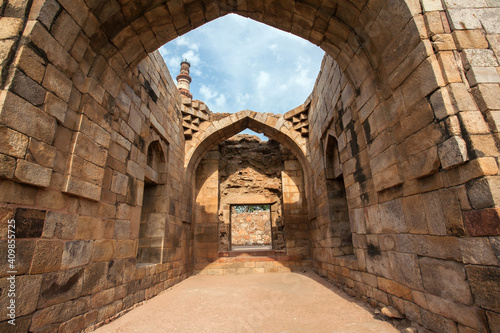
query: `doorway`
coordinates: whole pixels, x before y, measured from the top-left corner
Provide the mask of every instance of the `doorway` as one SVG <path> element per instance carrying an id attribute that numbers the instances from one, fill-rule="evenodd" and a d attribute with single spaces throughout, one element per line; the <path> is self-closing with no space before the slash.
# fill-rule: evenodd
<path id="1" fill-rule="evenodd" d="M 231 224 L 231 247 L 233 251 L 272 250 L 271 212 L 271 205 L 231 205 L 231 214 L 230 218 Z"/>

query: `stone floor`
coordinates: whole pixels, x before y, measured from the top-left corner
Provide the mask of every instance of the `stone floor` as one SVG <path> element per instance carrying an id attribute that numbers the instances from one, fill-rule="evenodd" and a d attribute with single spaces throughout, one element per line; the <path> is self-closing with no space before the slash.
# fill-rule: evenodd
<path id="1" fill-rule="evenodd" d="M 374 318 L 372 313 L 344 293 L 332 287 L 314 272 L 300 273 L 276 273 L 245 275 L 205 276 L 197 275 L 191 277 L 112 322 L 96 330 L 97 333 L 140 332 L 229 332 L 233 333 L 244 332 L 263 332 L 268 333 L 277 332 L 290 333 L 294 332 L 337 333 L 372 332 L 380 333 L 399 332 L 391 324 Z"/>

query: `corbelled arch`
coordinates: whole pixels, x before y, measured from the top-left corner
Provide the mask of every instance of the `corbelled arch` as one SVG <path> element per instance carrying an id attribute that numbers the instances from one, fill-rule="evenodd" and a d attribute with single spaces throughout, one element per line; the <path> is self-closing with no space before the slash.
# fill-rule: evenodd
<path id="1" fill-rule="evenodd" d="M 203 130 L 197 133 L 190 142 L 186 144 L 185 165 L 186 179 L 190 180 L 190 184 L 194 184 L 196 170 L 205 153 L 217 144 L 247 129 L 262 133 L 289 148 L 298 160 L 303 170 L 307 199 L 309 217 L 312 218 L 316 215 L 314 201 L 312 179 L 313 174 L 310 163 L 307 157 L 307 144 L 306 139 L 297 132 L 291 130 L 290 123 L 285 121 L 283 115 L 264 114 L 248 110 L 244 110 L 231 115 L 220 120 L 213 121 Z"/>

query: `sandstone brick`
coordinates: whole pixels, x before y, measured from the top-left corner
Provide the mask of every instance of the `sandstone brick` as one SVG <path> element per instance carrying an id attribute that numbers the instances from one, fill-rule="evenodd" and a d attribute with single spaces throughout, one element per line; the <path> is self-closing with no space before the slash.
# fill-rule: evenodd
<path id="1" fill-rule="evenodd" d="M 11 178 L 13 178 L 16 166 L 16 159 L 14 158 L 0 153 L 0 177 Z"/>
<path id="2" fill-rule="evenodd" d="M 3 202 L 31 205 L 35 204 L 37 189 L 30 186 L 25 185 L 11 181 L 1 180 L 0 183 L 0 200 Z"/>
<path id="3" fill-rule="evenodd" d="M 3 28 L 0 32 L 0 39 L 7 39 L 11 38 L 16 37 L 20 35 L 23 25 L 23 21 L 21 18 L 9 17 L 4 17 L 0 18 L 0 24 Z"/>
<path id="4" fill-rule="evenodd" d="M 129 239 L 130 237 L 130 221 L 128 220 L 116 220 L 115 223 L 114 234 L 114 238 L 119 239 Z"/>
<path id="5" fill-rule="evenodd" d="M 16 208 L 15 210 L 14 217 L 13 217 L 16 222 L 16 238 L 37 238 L 41 236 L 46 216 L 46 211 L 44 210 L 21 208 Z"/>
<path id="6" fill-rule="evenodd" d="M 78 219 L 77 215 L 68 214 L 52 211 L 47 212 L 45 223 L 43 230 L 43 238 L 53 238 L 64 239 L 69 240 L 74 238 L 76 234 L 77 223 Z"/>
<path id="7" fill-rule="evenodd" d="M 66 184 L 63 191 L 69 193 L 96 201 L 100 199 L 101 195 L 101 188 L 98 186 L 85 181 L 80 180 L 74 177 L 68 177 Z"/>
<path id="8" fill-rule="evenodd" d="M 101 167 L 105 166 L 106 161 L 107 157 L 107 150 L 102 146 L 98 144 L 93 140 L 86 135 L 82 133 L 78 133 L 75 150 L 74 152 L 79 156 L 90 162 L 91 162 Z"/>
<path id="9" fill-rule="evenodd" d="M 485 83 L 500 83 L 500 77 L 497 71 L 492 67 L 471 67 L 466 76 L 471 86 L 474 86 L 478 84 Z"/>
<path id="10" fill-rule="evenodd" d="M 429 310 L 434 313 L 445 317 L 469 327 L 481 331 L 483 327 L 479 320 L 477 310 L 472 307 L 466 306 L 460 304 L 454 303 L 436 296 L 429 294 L 427 296 L 427 301 L 429 306 Z"/>
<path id="11" fill-rule="evenodd" d="M 35 1 L 30 15 L 32 19 L 36 18 L 41 22 L 49 29 L 52 24 L 53 20 L 57 13 L 60 7 L 58 3 L 54 0 L 50 0 L 45 2 L 41 1 Z"/>
<path id="12" fill-rule="evenodd" d="M 28 138 L 24 135 L 20 133 L 3 126 L 0 126 L 0 152 L 7 155 L 19 158 L 24 158 L 28 144 Z"/>
<path id="13" fill-rule="evenodd" d="M 46 92 L 44 88 L 37 82 L 31 78 L 27 76 L 22 72 L 17 69 L 12 79 L 11 86 L 12 91 L 32 104 L 36 106 L 43 104 L 45 97 Z"/>
<path id="14" fill-rule="evenodd" d="M 498 265 L 498 259 L 495 254 L 491 245 L 488 238 L 468 238 L 459 238 L 460 247 L 462 254 L 464 263 L 476 264 L 481 265 Z"/>
<path id="15" fill-rule="evenodd" d="M 67 107 L 67 103 L 66 103 L 59 98 L 57 97 L 53 94 L 49 92 L 48 92 L 45 97 L 45 111 L 49 114 L 53 116 L 57 119 L 62 123 L 64 123 L 66 115 Z"/>
<path id="16" fill-rule="evenodd" d="M 127 193 L 129 178 L 125 175 L 118 172 L 114 172 L 111 185 L 111 191 L 121 195 L 126 195 Z"/>
<path id="17" fill-rule="evenodd" d="M 101 261 L 109 261 L 113 259 L 115 255 L 115 253 L 116 241 L 112 240 L 98 240 L 93 243 L 92 261 L 100 262 Z"/>
<path id="18" fill-rule="evenodd" d="M 36 140 L 30 138 L 28 149 L 29 149 L 30 157 L 32 157 L 37 164 L 44 167 L 51 168 L 53 167 L 56 154 L 56 149 L 52 146 Z"/>
<path id="19" fill-rule="evenodd" d="M 80 28 L 73 19 L 67 12 L 63 10 L 57 17 L 51 28 L 51 33 L 58 42 L 63 46 L 66 51 L 69 51 L 73 45 L 80 31 Z"/>
<path id="20" fill-rule="evenodd" d="M 92 246 L 91 241 L 71 241 L 69 242 L 65 242 L 64 246 L 64 250 L 62 258 L 62 269 L 72 268 L 84 265 L 88 263 L 91 257 L 92 251 Z"/>
<path id="21" fill-rule="evenodd" d="M 90 307 L 90 297 L 86 297 L 57 304 L 39 310 L 35 312 L 33 316 L 31 325 L 30 330 L 34 331 L 38 329 L 53 323 L 63 322 L 64 321 L 79 315 L 88 311 Z"/>
<path id="22" fill-rule="evenodd" d="M 441 260 L 437 259 L 422 257 L 419 261 L 424 287 L 425 290 L 430 293 L 452 301 L 467 305 L 471 305 L 473 300 L 465 274 L 465 270 L 463 265 L 457 262 Z M 453 281 L 453 283 L 448 282 Z"/>
<path id="23" fill-rule="evenodd" d="M 32 260 L 36 242 L 35 240 L 18 239 L 16 242 L 16 247 L 15 270 L 19 276 L 20 275 L 28 273 Z M 13 270 L 9 266 L 9 261 L 3 260 L 0 264 L 0 277 L 9 276 L 11 275 L 8 272 Z M 8 253 L 8 240 L 0 240 L 0 250 L 4 253 Z M 4 235 L 8 235 L 5 232 Z"/>
<path id="24" fill-rule="evenodd" d="M 30 274 L 36 274 L 56 271 L 60 269 L 63 251 L 63 243 L 59 241 L 45 240 L 38 240 L 36 244 L 34 255 L 30 270 Z"/>
<path id="25" fill-rule="evenodd" d="M 35 276 L 23 275 L 25 276 L 17 276 L 15 281 L 16 289 L 16 318 L 32 313 L 37 308 L 37 301 L 40 290 L 42 279 L 41 275 Z M 0 300 L 1 311 L 0 316 L 0 321 L 10 319 L 7 315 L 8 312 L 7 307 L 9 305 L 10 299 L 5 292 L 4 296 Z M 10 281 L 4 278 L 0 280 L 0 288 L 5 291 L 9 291 Z"/>
<path id="26" fill-rule="evenodd" d="M 466 227 L 467 231 L 470 236 L 492 236 L 500 234 L 500 210 L 496 208 L 486 208 L 481 210 L 477 210 L 467 211 L 463 213 L 464 217 L 464 223 Z"/>
<path id="27" fill-rule="evenodd" d="M 14 130 L 15 130 L 48 144 L 52 143 L 54 136 L 56 127 L 56 123 L 54 118 L 14 94 L 10 92 L 3 92 L 0 96 L 0 122 Z"/>
<path id="28" fill-rule="evenodd" d="M 456 30 L 452 33 L 456 42 L 460 49 L 483 49 L 488 48 L 488 43 L 486 39 L 481 30 Z"/>
<path id="29" fill-rule="evenodd" d="M 500 289 L 497 282 L 500 276 L 500 271 L 498 267 L 469 265 L 466 268 L 467 274 L 475 300 L 476 305 L 498 312 L 500 308 Z"/>
<path id="30" fill-rule="evenodd" d="M 15 172 L 15 177 L 22 182 L 42 187 L 46 187 L 50 184 L 52 173 L 52 169 L 43 167 L 34 163 L 29 162 L 25 160 L 18 160 Z"/>
<path id="31" fill-rule="evenodd" d="M 499 177 L 483 177 L 471 181 L 466 185 L 468 197 L 473 208 L 476 209 L 486 208 L 494 206 L 496 202 L 500 199 L 500 181 Z"/>
<path id="32" fill-rule="evenodd" d="M 438 146 L 438 153 L 441 164 L 444 169 L 450 169 L 458 166 L 468 161 L 467 149 L 465 141 L 461 137 L 457 136 L 453 136 Z"/>
<path id="33" fill-rule="evenodd" d="M 105 289 L 107 284 L 108 263 L 104 262 L 100 262 L 98 263 L 93 263 L 86 266 L 84 275 L 83 284 L 82 295 L 92 294 L 98 292 Z"/>

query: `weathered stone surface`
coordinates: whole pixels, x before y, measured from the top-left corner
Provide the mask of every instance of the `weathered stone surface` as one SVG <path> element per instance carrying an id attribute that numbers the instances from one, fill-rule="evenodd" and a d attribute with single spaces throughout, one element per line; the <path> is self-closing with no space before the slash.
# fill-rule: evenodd
<path id="1" fill-rule="evenodd" d="M 46 217 L 46 211 L 44 210 L 17 208 L 15 211 L 14 219 L 16 222 L 16 238 L 37 238 L 41 236 L 43 230 Z"/>
<path id="2" fill-rule="evenodd" d="M 75 300 L 57 304 L 41 309 L 34 313 L 31 324 L 30 329 L 32 331 L 43 327 L 49 324 L 54 323 L 65 321 L 78 315 L 84 313 L 90 309 L 90 297 L 84 297 Z"/>
<path id="3" fill-rule="evenodd" d="M 487 265 L 498 265 L 498 259 L 496 256 L 488 238 L 480 238 L 478 237 L 472 238 L 466 237 L 468 238 L 459 238 L 460 247 L 462 254 L 464 263 L 472 264 Z"/>
<path id="4" fill-rule="evenodd" d="M 417 256 L 412 254 L 408 254 L 395 252 L 389 252 L 390 265 L 391 269 L 391 275 L 394 280 L 415 290 L 422 290 L 423 286 Z"/>
<path id="5" fill-rule="evenodd" d="M 76 267 L 84 265 L 88 263 L 90 259 L 92 252 L 92 246 L 91 241 L 72 241 L 64 243 L 64 250 L 62 258 L 62 263 L 61 268 L 64 269 Z"/>
<path id="6" fill-rule="evenodd" d="M 108 267 L 108 262 L 100 262 L 98 263 L 93 263 L 89 265 L 85 268 L 83 283 L 82 294 L 86 295 L 98 292 L 106 288 L 107 283 Z"/>
<path id="7" fill-rule="evenodd" d="M 113 240 L 96 240 L 93 245 L 92 261 L 109 261 L 113 258 L 115 254 L 116 242 Z"/>
<path id="8" fill-rule="evenodd" d="M 0 279 L 0 290 L 2 290 L 2 296 L 0 299 L 0 321 L 12 319 L 8 317 L 9 311 L 7 308 L 10 304 L 11 297 L 8 297 L 9 290 L 13 281 L 16 296 L 15 301 L 16 309 L 15 313 L 17 318 L 31 313 L 36 309 L 42 278 L 40 275 L 34 276 L 24 275 L 22 276 L 17 276 L 14 280 L 7 278 Z"/>
<path id="9" fill-rule="evenodd" d="M 15 263 L 14 269 L 8 266 L 11 264 L 6 260 L 2 260 L 0 263 L 0 276 L 9 276 L 9 271 L 16 271 L 18 275 L 28 273 L 30 268 L 33 257 L 36 241 L 32 240 L 20 239 L 16 240 Z M 0 240 L 0 249 L 1 253 L 8 253 L 8 240 Z"/>
<path id="10" fill-rule="evenodd" d="M 496 208 L 486 208 L 481 210 L 477 210 L 467 211 L 463 213 L 464 217 L 464 223 L 466 227 L 467 231 L 470 236 L 489 236 L 500 235 L 500 209 Z"/>
<path id="11" fill-rule="evenodd" d="M 428 292 L 437 296 L 467 305 L 471 305 L 473 300 L 465 274 L 465 270 L 463 265 L 457 262 L 441 260 L 437 259 L 422 257 L 419 261 L 423 281 L 424 289 Z"/>
<path id="12" fill-rule="evenodd" d="M 28 145 L 28 139 L 25 135 L 2 126 L 0 126 L 0 152 L 14 157 L 20 158 L 24 158 L 25 153 Z"/>
<path id="13" fill-rule="evenodd" d="M 47 213 L 43 230 L 43 238 L 56 238 L 69 240 L 74 238 L 76 233 L 77 222 L 78 220 L 77 215 L 68 214 L 52 211 L 47 212 Z"/>
<path id="14" fill-rule="evenodd" d="M 76 298 L 81 294 L 82 289 L 84 268 L 75 268 L 68 270 L 45 274 L 42 281 L 40 294 L 40 298 L 38 302 L 38 308 L 43 308 L 55 304 L 61 303 L 68 300 Z"/>
<path id="15" fill-rule="evenodd" d="M 11 92 L 3 92 L 0 96 L 0 122 L 12 129 L 51 145 L 53 140 L 56 128 L 56 122 L 54 118 Z"/>
<path id="16" fill-rule="evenodd" d="M 477 179 L 467 183 L 467 193 L 471 204 L 474 209 L 479 209 L 486 208 L 494 206 L 496 201 L 497 203 L 500 198 L 500 177 L 485 177 Z"/>
<path id="17" fill-rule="evenodd" d="M 34 274 L 50 272 L 56 271 L 60 269 L 61 265 L 63 250 L 64 247 L 62 241 L 52 240 L 38 240 L 36 243 L 35 251 L 33 256 L 33 260 L 31 265 L 30 274 Z"/>
<path id="18" fill-rule="evenodd" d="M 461 137 L 457 136 L 453 136 L 439 145 L 438 150 L 439 157 L 441 164 L 444 169 L 450 169 L 458 166 L 464 163 L 469 160 L 465 141 Z"/>
<path id="19" fill-rule="evenodd" d="M 0 153 L 0 177 L 11 178 L 13 178 L 16 166 L 16 159 L 14 158 Z"/>
<path id="20" fill-rule="evenodd" d="M 52 174 L 52 169 L 40 166 L 40 165 L 23 160 L 18 160 L 15 172 L 15 176 L 19 181 L 41 187 L 46 187 L 50 185 Z"/>
<path id="21" fill-rule="evenodd" d="M 485 266 L 467 265 L 466 267 L 467 275 L 476 305 L 494 311 L 499 312 L 500 308 L 500 287 L 498 283 L 500 276 L 500 268 L 492 266 Z"/>

